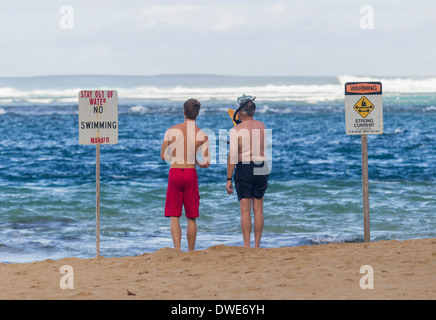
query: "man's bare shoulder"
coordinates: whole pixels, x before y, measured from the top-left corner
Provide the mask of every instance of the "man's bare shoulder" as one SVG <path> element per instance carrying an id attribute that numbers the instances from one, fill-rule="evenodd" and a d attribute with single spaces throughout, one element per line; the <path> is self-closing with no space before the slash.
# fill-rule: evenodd
<path id="1" fill-rule="evenodd" d="M 195 129 L 196 127 L 196 132 L 197 132 L 205 133 L 201 128 L 196 125 Z"/>
<path id="2" fill-rule="evenodd" d="M 173 139 L 177 136 L 183 135 L 183 129 L 181 126 L 181 124 L 177 124 L 172 126 L 167 129 L 164 136 L 164 140 L 169 140 Z"/>
<path id="3" fill-rule="evenodd" d="M 233 129 L 235 129 L 237 131 L 244 129 L 265 129 L 266 127 L 264 123 L 260 121 L 256 120 L 253 119 L 253 120 L 245 122 L 243 122 L 233 127 Z"/>
<path id="4" fill-rule="evenodd" d="M 264 128 L 266 127 L 264 123 L 258 120 L 253 120 L 255 121 L 257 126 Z"/>
<path id="5" fill-rule="evenodd" d="M 180 124 L 176 124 L 168 128 L 167 131 L 174 129 L 182 129 L 182 127 L 183 123 L 178 123 Z"/>
<path id="6" fill-rule="evenodd" d="M 200 139 L 202 141 L 206 141 L 208 140 L 208 136 L 207 133 L 197 126 L 196 127 L 196 139 Z"/>

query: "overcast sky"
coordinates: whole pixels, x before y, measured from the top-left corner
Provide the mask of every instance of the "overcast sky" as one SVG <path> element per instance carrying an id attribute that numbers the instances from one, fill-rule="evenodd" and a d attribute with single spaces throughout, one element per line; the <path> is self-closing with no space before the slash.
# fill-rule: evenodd
<path id="1" fill-rule="evenodd" d="M 258 0 L 136 1 L 131 0 L 115 1 L 42 0 L 22 1 L 0 1 L 0 76 L 27 76 L 73 74 L 107 74 L 142 75 L 193 73 L 231 75 L 301 75 L 330 76 L 345 75 L 404 76 L 436 76 L 436 0 L 392 0 L 366 1 L 348 0 L 262 1 Z M 373 11 L 373 21 L 368 10 L 361 12 L 361 7 L 369 5 Z M 63 5 L 69 5 L 72 10 L 60 12 Z M 373 29 L 364 29 L 373 23 Z"/>

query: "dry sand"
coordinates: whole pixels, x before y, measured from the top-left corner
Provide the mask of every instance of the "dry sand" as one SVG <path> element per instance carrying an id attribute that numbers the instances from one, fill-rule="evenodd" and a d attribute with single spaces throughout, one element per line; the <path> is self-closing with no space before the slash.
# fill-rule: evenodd
<path id="1" fill-rule="evenodd" d="M 211 300 L 216 299 L 234 300 L 307 299 L 436 299 L 436 238 L 425 239 L 400 241 L 380 241 L 367 244 L 339 244 L 263 249 L 231 247 L 220 245 L 192 252 L 178 252 L 170 248 L 164 248 L 155 252 L 133 257 L 84 259 L 68 258 L 20 264 L 0 264 L 0 299 L 174 299 L 178 300 L 193 299 Z M 362 265 L 370 265 L 373 269 L 373 289 L 361 290 L 360 279 L 368 274 L 359 272 Z M 60 289 L 60 283 L 66 283 L 60 270 L 63 265 L 72 266 L 74 274 L 74 289 Z"/>

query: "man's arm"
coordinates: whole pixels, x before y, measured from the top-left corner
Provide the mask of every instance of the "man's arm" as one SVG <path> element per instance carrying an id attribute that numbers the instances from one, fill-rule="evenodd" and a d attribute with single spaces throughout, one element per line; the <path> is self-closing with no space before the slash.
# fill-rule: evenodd
<path id="1" fill-rule="evenodd" d="M 196 163 L 199 167 L 204 168 L 206 168 L 210 166 L 210 159 L 209 144 L 209 140 L 207 134 L 202 131 L 199 131 L 200 136 L 203 137 L 203 142 L 200 146 L 199 149 L 201 153 L 202 157 L 202 161 L 198 161 L 197 156 L 196 159 Z"/>
<path id="2" fill-rule="evenodd" d="M 165 161 L 166 160 L 168 160 L 168 149 L 169 143 L 167 133 L 166 131 L 164 138 L 164 139 L 161 146 L 161 159 Z"/>
<path id="3" fill-rule="evenodd" d="M 233 193 L 232 178 L 234 169 L 236 165 L 231 163 L 230 158 L 230 153 L 227 160 L 227 179 L 226 188 L 227 192 L 229 195 Z M 230 177 L 230 181 L 229 179 Z"/>
<path id="4" fill-rule="evenodd" d="M 239 138 L 237 130 L 233 127 L 230 131 L 229 136 L 229 152 L 227 162 L 227 179 L 226 188 L 227 192 L 229 195 L 233 193 L 233 188 L 231 179 L 228 178 L 232 178 L 234 169 L 238 161 L 239 153 L 238 155 L 239 149 Z"/>

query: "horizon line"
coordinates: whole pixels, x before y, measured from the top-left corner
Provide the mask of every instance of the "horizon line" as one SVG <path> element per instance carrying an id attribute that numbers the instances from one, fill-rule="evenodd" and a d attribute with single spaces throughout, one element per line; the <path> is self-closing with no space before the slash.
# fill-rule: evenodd
<path id="1" fill-rule="evenodd" d="M 337 78 L 345 76 L 356 77 L 385 78 L 405 78 L 409 77 L 420 78 L 432 78 L 436 77 L 436 75 L 354 75 L 350 74 L 332 75 L 234 75 L 224 74 L 202 73 L 164 73 L 160 74 L 112 74 L 56 74 L 38 75 L 16 76 L 0 76 L 0 78 L 36 78 L 59 77 L 163 77 L 167 76 L 182 77 L 201 77 L 199 76 L 208 77 L 222 77 L 245 78 L 263 78 L 265 77 L 276 78 Z"/>

